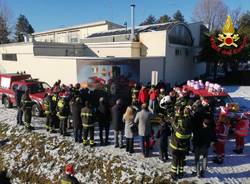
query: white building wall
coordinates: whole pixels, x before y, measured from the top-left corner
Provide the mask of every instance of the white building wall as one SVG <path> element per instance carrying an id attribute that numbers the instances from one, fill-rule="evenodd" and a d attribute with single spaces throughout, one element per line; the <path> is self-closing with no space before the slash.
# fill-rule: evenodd
<path id="1" fill-rule="evenodd" d="M 18 71 L 25 71 L 30 74 L 34 78 L 38 78 L 43 81 L 45 81 L 52 85 L 56 80 L 61 79 L 62 83 L 68 84 L 77 82 L 76 62 L 76 58 L 64 57 L 60 57 L 38 56 L 34 56 L 33 51 L 33 44 L 8 44 L 10 46 L 0 47 L 0 56 L 3 53 L 17 53 L 17 61 L 10 61 L 2 60 L 2 57 L 0 57 L 0 73 L 15 73 Z"/>
<path id="2" fill-rule="evenodd" d="M 167 55 L 166 60 L 166 68 L 165 79 L 166 81 L 171 83 L 172 87 L 177 81 L 177 83 L 181 83 L 193 78 L 198 77 L 205 72 L 205 65 L 203 64 L 198 64 L 194 62 L 193 57 L 193 50 L 191 47 L 187 47 L 183 46 L 170 44 L 169 46 L 168 44 L 166 55 Z M 175 51 L 178 49 L 180 51 Z M 175 53 L 179 53 L 178 55 Z"/>
<path id="3" fill-rule="evenodd" d="M 150 57 L 161 56 L 165 56 L 166 48 L 166 40 L 167 32 L 165 31 L 156 31 L 154 32 L 146 32 L 140 33 L 139 38 L 139 39 L 141 43 L 141 56 L 144 57 Z"/>

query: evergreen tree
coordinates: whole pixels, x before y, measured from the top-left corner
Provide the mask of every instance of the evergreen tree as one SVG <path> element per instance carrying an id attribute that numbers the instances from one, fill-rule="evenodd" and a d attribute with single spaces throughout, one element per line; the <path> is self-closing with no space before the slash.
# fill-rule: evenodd
<path id="1" fill-rule="evenodd" d="M 185 22 L 184 16 L 182 14 L 180 10 L 178 10 L 174 13 L 173 17 L 173 21 L 176 21 Z"/>
<path id="2" fill-rule="evenodd" d="M 15 34 L 16 38 L 15 36 L 17 42 L 22 42 L 24 41 L 23 34 L 30 34 L 34 32 L 34 29 L 33 28 L 26 17 L 24 15 L 20 15 L 17 21 L 16 26 L 16 30 Z"/>
<path id="3" fill-rule="evenodd" d="M 10 33 L 8 28 L 7 23 L 4 17 L 2 16 L 0 16 L 0 44 L 8 43 L 9 41 L 8 37 Z"/>
<path id="4" fill-rule="evenodd" d="M 161 16 L 157 21 L 157 23 L 164 23 L 171 22 L 172 21 L 171 17 L 165 14 L 166 15 Z"/>
<path id="5" fill-rule="evenodd" d="M 149 15 L 146 19 L 146 20 L 141 23 L 140 22 L 140 26 L 144 25 L 148 25 L 157 23 L 155 16 L 151 15 Z"/>

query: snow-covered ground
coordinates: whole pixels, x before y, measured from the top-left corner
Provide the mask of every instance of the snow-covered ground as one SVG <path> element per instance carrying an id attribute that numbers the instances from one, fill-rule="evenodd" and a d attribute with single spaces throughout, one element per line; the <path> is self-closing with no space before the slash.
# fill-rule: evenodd
<path id="1" fill-rule="evenodd" d="M 132 154 L 126 153 L 124 149 L 115 149 L 113 145 L 113 133 L 111 130 L 111 145 L 103 147 L 98 146 L 95 148 L 83 147 L 83 144 L 75 144 L 72 137 L 63 137 L 56 134 L 48 134 L 45 130 L 44 126 L 45 118 L 33 118 L 32 122 L 36 129 L 31 133 L 27 132 L 24 128 L 16 126 L 16 109 L 6 109 L 0 104 L 0 123 L 10 125 L 9 129 L 2 132 L 10 140 L 4 147 L 4 151 L 0 152 L 3 156 L 4 163 L 12 174 L 14 173 L 15 179 L 11 182 L 16 183 L 22 183 L 24 179 L 18 178 L 16 172 L 34 173 L 40 181 L 35 181 L 40 184 L 44 177 L 53 183 L 58 180 L 66 163 L 74 163 L 76 171 L 76 177 L 83 183 L 167 183 L 170 177 L 169 174 L 171 162 L 162 163 L 158 158 L 158 153 L 157 148 L 154 149 L 150 158 L 143 158 L 140 153 L 139 142 L 138 138 L 136 139 L 135 148 L 136 153 Z M 217 165 L 212 163 L 211 159 L 214 155 L 210 152 L 208 168 L 205 178 L 201 179 L 192 176 L 191 174 L 194 169 L 194 159 L 193 155 L 187 156 L 187 164 L 185 167 L 185 177 L 179 182 L 186 181 L 199 184 L 206 183 L 220 183 L 235 184 L 240 183 L 250 184 L 250 135 L 246 140 L 244 154 L 240 155 L 235 154 L 232 150 L 235 146 L 235 140 L 228 140 L 226 147 L 226 156 L 223 165 Z M 250 110 L 250 86 L 245 87 L 235 86 L 225 86 L 226 91 L 228 91 L 233 100 L 239 103 L 245 110 Z M 95 136 L 98 144 L 98 130 L 95 130 Z M 8 153 L 6 150 L 12 150 Z"/>

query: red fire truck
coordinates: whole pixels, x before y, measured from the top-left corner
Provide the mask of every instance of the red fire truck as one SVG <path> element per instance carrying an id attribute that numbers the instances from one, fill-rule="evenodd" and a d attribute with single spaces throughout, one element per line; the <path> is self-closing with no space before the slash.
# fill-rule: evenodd
<path id="1" fill-rule="evenodd" d="M 29 89 L 31 98 L 35 103 L 32 110 L 33 115 L 37 116 L 41 116 L 43 113 L 44 107 L 42 104 L 42 100 L 44 99 L 46 91 L 50 89 L 50 87 L 46 82 L 42 82 L 37 79 L 32 79 L 30 74 L 20 73 L 10 73 L 6 74 L 0 74 L 0 98 L 2 102 L 2 103 L 6 108 L 10 108 L 16 105 L 15 96 L 15 90 L 18 88 L 24 91 L 28 89 Z"/>

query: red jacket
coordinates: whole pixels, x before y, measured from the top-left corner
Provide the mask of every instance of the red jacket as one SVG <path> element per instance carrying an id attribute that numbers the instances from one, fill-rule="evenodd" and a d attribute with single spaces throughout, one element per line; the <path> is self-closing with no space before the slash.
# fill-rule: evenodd
<path id="1" fill-rule="evenodd" d="M 238 136 L 242 137 L 246 137 L 248 135 L 249 125 L 249 120 L 247 119 L 240 119 L 237 123 L 235 129 L 235 134 Z"/>
<path id="2" fill-rule="evenodd" d="M 154 91 L 152 88 L 149 92 L 150 101 L 151 100 L 156 100 L 156 98 L 157 98 L 159 94 L 158 95 L 158 90 L 154 89 Z"/>
<path id="3" fill-rule="evenodd" d="M 221 142 L 226 142 L 228 135 L 229 129 L 226 123 L 217 123 L 215 133 L 216 131 L 216 136 L 218 141 Z"/>
<path id="4" fill-rule="evenodd" d="M 141 104 L 149 102 L 148 101 L 148 99 L 149 97 L 147 89 L 142 89 L 139 91 L 138 100 Z"/>

